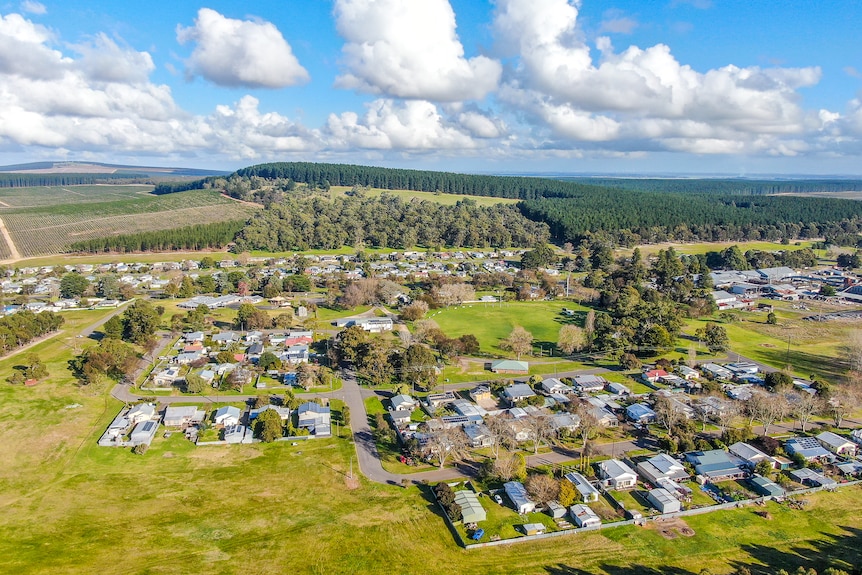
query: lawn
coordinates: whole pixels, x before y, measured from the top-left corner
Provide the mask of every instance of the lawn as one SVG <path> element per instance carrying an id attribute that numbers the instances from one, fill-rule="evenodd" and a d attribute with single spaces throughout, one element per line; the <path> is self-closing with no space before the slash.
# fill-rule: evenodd
<path id="1" fill-rule="evenodd" d="M 750 242 L 708 242 L 686 243 L 651 244 L 638 246 L 644 256 L 656 254 L 660 250 L 672 247 L 678 254 L 697 255 L 712 252 L 719 252 L 734 245 L 739 246 L 743 253 L 749 250 L 769 251 L 770 252 L 802 249 L 811 247 L 812 241 L 798 241 L 788 245 L 773 242 L 754 241 Z M 620 249 L 619 252 L 630 255 L 632 251 L 631 249 Z"/>
<path id="2" fill-rule="evenodd" d="M 510 354 L 499 347 L 500 341 L 508 336 L 515 326 L 522 326 L 534 336 L 534 351 L 539 352 L 542 348 L 546 354 L 556 345 L 560 326 L 571 322 L 582 326 L 588 308 L 569 302 L 541 301 L 543 302 L 508 302 L 492 304 L 477 303 L 436 310 L 429 313 L 427 317 L 435 321 L 449 337 L 457 337 L 464 334 L 474 334 L 479 341 L 481 352 L 497 356 Z M 561 314 L 564 307 L 578 311 L 574 319 Z"/>
<path id="3" fill-rule="evenodd" d="M 390 190 L 386 189 L 370 188 L 365 193 L 366 196 L 371 197 L 379 196 L 385 193 L 396 196 L 405 201 L 409 201 L 414 199 L 447 205 L 453 205 L 460 201 L 467 199 L 474 201 L 478 206 L 491 206 L 499 204 L 514 204 L 518 202 L 518 199 L 503 198 L 488 196 L 478 196 L 405 190 Z M 343 196 L 345 192 L 353 188 L 345 186 L 332 186 L 330 191 L 337 195 Z"/>

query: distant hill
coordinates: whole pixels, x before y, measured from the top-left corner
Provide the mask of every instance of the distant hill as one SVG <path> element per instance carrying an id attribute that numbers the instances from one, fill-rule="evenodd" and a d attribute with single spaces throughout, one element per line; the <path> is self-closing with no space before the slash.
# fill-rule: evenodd
<path id="1" fill-rule="evenodd" d="M 176 176 L 185 177 L 200 177 L 226 175 L 231 172 L 224 171 L 188 168 L 141 166 L 121 165 L 93 162 L 63 161 L 48 161 L 0 166 L 0 173 L 33 174 L 97 174 L 102 175 L 111 174 L 119 176 L 139 177 L 143 176 L 156 177 Z"/>

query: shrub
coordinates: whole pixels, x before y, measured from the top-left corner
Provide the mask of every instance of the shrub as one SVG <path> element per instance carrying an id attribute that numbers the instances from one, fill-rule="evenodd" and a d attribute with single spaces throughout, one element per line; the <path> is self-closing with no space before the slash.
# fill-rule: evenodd
<path id="1" fill-rule="evenodd" d="M 149 446 L 146 444 L 139 444 L 135 446 L 134 446 L 131 452 L 137 455 L 142 455 L 146 453 L 148 449 Z"/>

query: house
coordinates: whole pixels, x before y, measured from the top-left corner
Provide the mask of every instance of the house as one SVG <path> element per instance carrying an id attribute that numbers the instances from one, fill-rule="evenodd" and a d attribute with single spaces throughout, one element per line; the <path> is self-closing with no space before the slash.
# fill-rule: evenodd
<path id="1" fill-rule="evenodd" d="M 403 394 L 399 394 L 390 398 L 391 410 L 407 410 L 411 411 L 418 406 L 418 401 L 409 395 Z"/>
<path id="2" fill-rule="evenodd" d="M 603 427 L 617 427 L 619 423 L 619 420 L 616 415 L 612 413 L 607 409 L 600 407 L 592 406 L 589 411 L 600 425 Z"/>
<path id="3" fill-rule="evenodd" d="M 195 331 L 197 332 L 192 332 L 184 334 L 183 339 L 186 343 L 201 343 L 204 341 L 205 335 L 202 331 Z"/>
<path id="4" fill-rule="evenodd" d="M 796 437 L 790 439 L 785 442 L 785 451 L 791 456 L 798 454 L 807 461 L 810 461 L 819 459 L 832 460 L 834 455 L 823 447 L 817 439 L 809 437 Z"/>
<path id="5" fill-rule="evenodd" d="M 502 393 L 502 397 L 514 406 L 517 402 L 525 400 L 536 395 L 530 387 L 529 385 L 521 383 L 516 383 L 505 388 Z"/>
<path id="6" fill-rule="evenodd" d="M 398 409 L 396 410 L 390 410 L 388 413 L 390 419 L 395 426 L 399 427 L 407 425 L 411 422 L 412 414 L 412 410 L 404 409 Z"/>
<path id="7" fill-rule="evenodd" d="M 117 440 L 122 437 L 130 426 L 130 423 L 127 417 L 122 412 L 116 416 L 108 427 L 103 437 L 106 437 L 113 440 Z"/>
<path id="8" fill-rule="evenodd" d="M 156 405 L 149 403 L 144 403 L 133 406 L 126 415 L 131 425 L 136 425 L 140 423 L 154 419 L 156 412 Z"/>
<path id="9" fill-rule="evenodd" d="M 543 392 L 548 395 L 555 394 L 563 394 L 572 393 L 573 389 L 556 378 L 547 378 L 541 381 L 541 387 Z"/>
<path id="10" fill-rule="evenodd" d="M 755 475 L 748 481 L 755 492 L 762 496 L 775 497 L 781 497 L 785 495 L 785 490 L 774 482 L 762 476 Z"/>
<path id="11" fill-rule="evenodd" d="M 550 426 L 556 433 L 558 433 L 564 430 L 570 432 L 574 432 L 580 424 L 580 420 L 579 416 L 565 412 L 558 412 L 551 415 Z"/>
<path id="12" fill-rule="evenodd" d="M 497 373 L 522 374 L 527 374 L 529 371 L 529 366 L 528 362 L 512 360 L 497 360 L 490 363 L 490 371 Z"/>
<path id="13" fill-rule="evenodd" d="M 456 399 L 451 404 L 451 408 L 459 415 L 464 416 L 476 421 L 482 421 L 487 414 L 487 411 L 481 407 L 465 399 Z"/>
<path id="14" fill-rule="evenodd" d="M 860 445 L 862 445 L 862 429 L 856 429 L 858 430 L 854 430 L 851 434 L 851 440 Z"/>
<path id="15" fill-rule="evenodd" d="M 167 427 L 175 427 L 184 428 L 192 425 L 196 425 L 202 422 L 206 416 L 206 412 L 197 408 L 197 406 L 167 406 L 163 418 L 163 424 Z"/>
<path id="16" fill-rule="evenodd" d="M 801 469 L 789 471 L 789 474 L 792 479 L 806 486 L 815 487 L 821 486 L 827 488 L 837 485 L 836 481 L 821 474 L 809 468 L 801 468 Z"/>
<path id="17" fill-rule="evenodd" d="M 603 479 L 602 483 L 606 488 L 614 490 L 622 490 L 634 488 L 637 482 L 637 476 L 633 470 L 623 462 L 616 459 L 610 459 L 598 463 L 597 465 L 600 477 Z"/>
<path id="18" fill-rule="evenodd" d="M 486 520 L 486 512 L 481 503 L 474 492 L 466 490 L 455 491 L 454 503 L 459 506 L 461 510 L 463 523 L 478 523 Z"/>
<path id="19" fill-rule="evenodd" d="M 298 420 L 298 426 L 302 428 L 308 429 L 310 433 L 316 436 L 327 436 L 331 435 L 331 414 L 329 406 L 322 406 L 314 402 L 305 402 L 297 408 Z"/>
<path id="20" fill-rule="evenodd" d="M 856 444 L 847 438 L 836 434 L 832 432 L 827 431 L 821 433 L 816 436 L 821 445 L 833 453 L 842 456 L 855 457 L 857 453 L 857 448 Z"/>
<path id="21" fill-rule="evenodd" d="M 511 481 L 503 484 L 504 489 L 507 495 L 512 502 L 517 513 L 522 514 L 530 513 L 535 511 L 536 505 L 529 497 L 523 484 L 516 481 Z"/>
<path id="22" fill-rule="evenodd" d="M 601 524 L 601 520 L 595 512 L 587 506 L 582 504 L 571 505 L 569 509 L 570 515 L 578 528 L 599 527 Z"/>
<path id="23" fill-rule="evenodd" d="M 580 375 L 572 377 L 573 386 L 576 390 L 582 393 L 596 392 L 603 390 L 605 385 L 607 382 L 603 377 L 596 375 Z"/>
<path id="24" fill-rule="evenodd" d="M 150 420 L 139 422 L 134 428 L 130 437 L 130 441 L 133 446 L 144 444 L 149 446 L 158 428 L 158 422 Z"/>
<path id="25" fill-rule="evenodd" d="M 373 333 L 379 333 L 392 330 L 394 324 L 392 318 L 383 318 L 374 317 L 370 318 L 345 318 L 336 320 L 332 322 L 333 327 L 346 328 L 354 326 L 359 326 L 364 330 Z"/>
<path id="26" fill-rule="evenodd" d="M 249 415 L 249 422 L 253 421 L 266 411 L 275 411 L 279 416 L 282 421 L 287 421 L 290 417 L 290 408 L 268 404 L 260 408 L 250 410 Z"/>
<path id="27" fill-rule="evenodd" d="M 674 481 L 685 481 L 690 478 L 689 474 L 683 464 L 677 460 L 664 453 L 661 453 L 637 464 L 637 469 L 643 479 L 648 482 L 654 485 L 658 485 L 661 479 L 670 479 Z"/>
<path id="28" fill-rule="evenodd" d="M 307 363 L 309 360 L 309 345 L 294 345 L 287 348 L 281 356 L 282 359 L 292 364 Z"/>
<path id="29" fill-rule="evenodd" d="M 180 365 L 186 365 L 195 362 L 200 359 L 204 356 L 203 350 L 196 350 L 189 352 L 183 352 L 177 355 L 175 359 L 175 362 Z"/>
<path id="30" fill-rule="evenodd" d="M 686 454 L 686 460 L 694 465 L 696 473 L 700 476 L 699 480 L 703 483 L 710 482 L 717 482 L 742 478 L 747 475 L 747 471 L 731 460 L 727 452 L 720 449 L 715 450 L 692 452 Z"/>
<path id="31" fill-rule="evenodd" d="M 720 311 L 723 310 L 739 308 L 744 307 L 744 303 L 738 300 L 737 296 L 726 291 L 722 290 L 716 290 L 710 294 Z"/>
<path id="32" fill-rule="evenodd" d="M 493 401 L 493 397 L 491 393 L 490 387 L 486 385 L 478 385 L 469 391 L 469 395 L 472 400 L 477 403 L 488 402 Z"/>
<path id="33" fill-rule="evenodd" d="M 180 367 L 172 366 L 153 375 L 153 384 L 157 387 L 171 387 L 180 377 Z"/>
<path id="34" fill-rule="evenodd" d="M 656 488 L 647 492 L 646 498 L 652 506 L 662 514 L 671 513 L 675 513 L 681 511 L 681 505 L 679 500 L 670 492 L 663 488 Z"/>
<path id="35" fill-rule="evenodd" d="M 650 407 L 643 403 L 631 404 L 626 409 L 626 417 L 633 422 L 644 424 L 651 423 L 656 421 L 656 414 Z"/>
<path id="36" fill-rule="evenodd" d="M 250 359 L 258 359 L 263 352 L 264 351 L 264 347 L 262 343 L 258 341 L 253 343 L 247 348 L 246 352 Z"/>
<path id="37" fill-rule="evenodd" d="M 471 447 L 475 448 L 488 447 L 492 446 L 494 443 L 494 438 L 485 424 L 481 423 L 476 423 L 472 424 L 467 424 L 463 426 L 463 430 Z"/>
<path id="38" fill-rule="evenodd" d="M 744 442 L 737 442 L 728 447 L 730 453 L 742 459 L 752 471 L 761 461 L 768 461 L 773 468 L 776 466 L 776 461 L 770 456 L 764 453 L 758 449 Z"/>
<path id="39" fill-rule="evenodd" d="M 664 369 L 653 369 L 644 371 L 641 375 L 642 380 L 647 383 L 654 384 L 660 379 L 669 375 Z"/>
<path id="40" fill-rule="evenodd" d="M 729 370 L 715 363 L 705 363 L 700 366 L 700 368 L 703 373 L 716 379 L 725 379 L 729 380 L 733 378 L 733 373 Z"/>
<path id="41" fill-rule="evenodd" d="M 238 407 L 232 406 L 222 406 L 214 413 L 214 423 L 218 426 L 225 427 L 238 424 L 241 417 L 241 413 Z"/>
<path id="42" fill-rule="evenodd" d="M 231 444 L 250 443 L 253 436 L 252 430 L 246 426 L 237 424 L 226 426 L 223 430 L 223 440 L 227 443 Z"/>
<path id="43" fill-rule="evenodd" d="M 212 341 L 217 344 L 223 346 L 228 345 L 232 343 L 237 340 L 236 334 L 233 332 L 223 332 L 212 336 Z"/>
<path id="44" fill-rule="evenodd" d="M 699 378 L 700 376 L 699 372 L 695 369 L 684 365 L 679 365 L 677 369 L 678 374 L 684 379 L 689 381 L 694 380 Z"/>
<path id="45" fill-rule="evenodd" d="M 571 472 L 564 475 L 565 479 L 572 483 L 579 492 L 582 502 L 586 503 L 598 501 L 600 493 L 583 475 L 575 472 Z"/>
<path id="46" fill-rule="evenodd" d="M 627 395 L 631 395 L 632 391 L 628 387 L 621 383 L 613 382 L 607 382 L 605 386 L 605 390 L 614 395 L 620 396 Z"/>

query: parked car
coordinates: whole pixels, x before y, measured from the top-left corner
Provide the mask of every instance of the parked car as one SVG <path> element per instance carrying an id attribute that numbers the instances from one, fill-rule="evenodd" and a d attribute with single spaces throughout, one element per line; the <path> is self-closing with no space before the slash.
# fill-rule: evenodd
<path id="1" fill-rule="evenodd" d="M 500 494 L 496 493 L 493 497 L 494 500 L 497 504 L 502 505 L 503 503 L 502 496 L 501 498 Z"/>
<path id="2" fill-rule="evenodd" d="M 484 529 L 479 529 L 475 530 L 470 537 L 475 541 L 479 541 L 484 535 L 485 534 Z"/>

